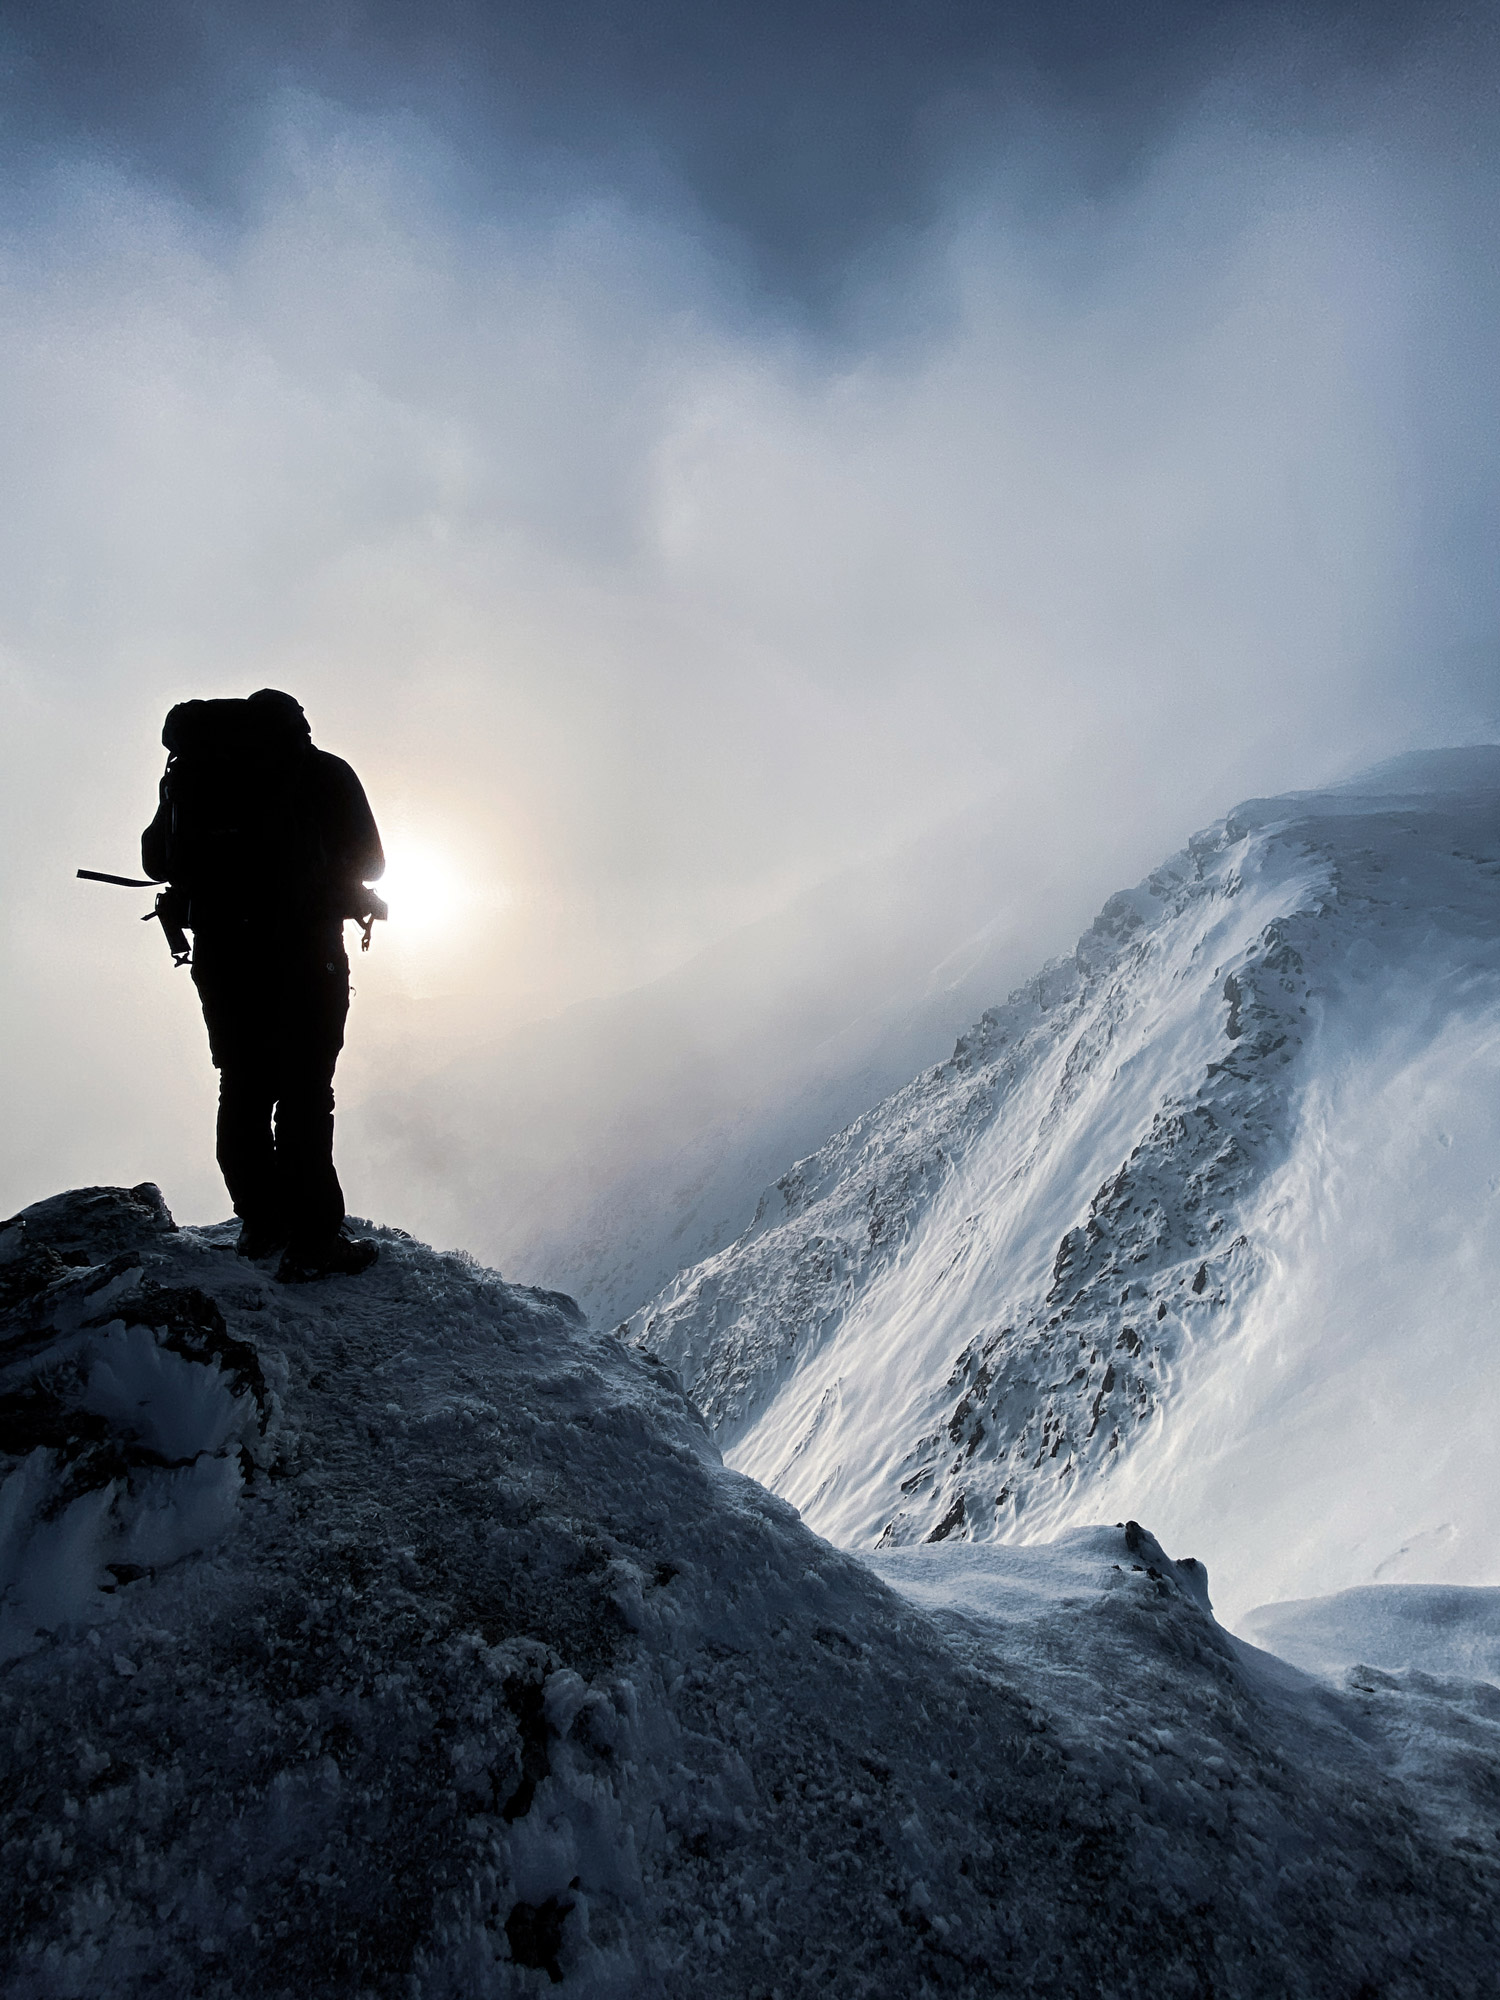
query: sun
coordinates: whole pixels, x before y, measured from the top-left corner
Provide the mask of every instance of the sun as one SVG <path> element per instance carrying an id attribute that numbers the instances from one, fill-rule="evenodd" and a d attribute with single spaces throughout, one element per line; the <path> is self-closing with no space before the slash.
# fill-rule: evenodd
<path id="1" fill-rule="evenodd" d="M 390 932 L 407 938 L 430 937 L 452 930 L 472 897 L 467 884 L 449 856 L 437 848 L 418 841 L 399 841 L 388 853 L 385 875 L 374 887 L 389 905 Z"/>

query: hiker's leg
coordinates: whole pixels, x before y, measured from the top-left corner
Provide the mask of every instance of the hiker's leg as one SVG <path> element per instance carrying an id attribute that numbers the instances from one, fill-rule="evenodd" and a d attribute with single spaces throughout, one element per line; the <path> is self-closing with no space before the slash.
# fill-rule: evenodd
<path id="1" fill-rule="evenodd" d="M 221 1067 L 217 1133 L 217 1159 L 236 1214 L 256 1230 L 270 1236 L 279 1235 L 284 1223 L 284 1195 L 272 1130 L 275 1081 L 261 1064 L 244 1068 L 232 1062 Z"/>
<path id="2" fill-rule="evenodd" d="M 319 938 L 308 956 L 287 966 L 281 1066 L 278 1081 L 276 1117 L 276 1150 L 289 1223 L 290 1241 L 294 1249 L 318 1245 L 337 1234 L 345 1215 L 344 1199 L 333 1161 L 334 1115 L 333 1075 L 342 1043 L 349 1002 L 348 963 L 341 943 Z"/>
<path id="3" fill-rule="evenodd" d="M 331 1068 L 284 1076 L 276 1109 L 276 1155 L 287 1208 L 290 1241 L 297 1246 L 320 1242 L 337 1233 L 345 1214 L 343 1194 L 333 1162 L 334 1102 Z"/>
<path id="4" fill-rule="evenodd" d="M 196 935 L 193 976 L 200 995 L 213 1058 L 220 1077 L 216 1156 L 236 1213 L 258 1231 L 276 1232 L 281 1225 L 282 1199 L 272 1131 L 275 1077 L 266 1005 L 253 962 L 224 940 Z"/>

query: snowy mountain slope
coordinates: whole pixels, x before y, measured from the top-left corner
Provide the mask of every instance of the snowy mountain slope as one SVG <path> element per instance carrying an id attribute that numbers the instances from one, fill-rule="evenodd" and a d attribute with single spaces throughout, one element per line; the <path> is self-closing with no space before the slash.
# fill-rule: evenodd
<path id="1" fill-rule="evenodd" d="M 848 1547 L 973 1537 L 1044 1538 L 1086 1519 L 1132 1514 L 1193 1545 L 1233 1584 L 1227 1610 L 1384 1577 L 1500 1581 L 1500 1474 L 1484 1442 L 1500 1420 L 1500 1357 L 1489 1334 L 1500 1314 L 1500 750 L 1405 759 L 1344 790 L 1248 803 L 1106 909 L 1076 949 L 980 1020 L 947 1062 L 916 1080 L 781 1178 L 738 1243 L 681 1278 L 633 1321 L 635 1336 L 679 1371 L 733 1462 L 793 1501 L 817 1530 Z"/>
<path id="2" fill-rule="evenodd" d="M 571 1305 L 383 1231 L 381 1263 L 364 1279 L 286 1290 L 229 1254 L 229 1229 L 174 1230 L 153 1188 L 61 1195 L 0 1228 L 0 1582 L 9 1657 L 0 1672 L 0 1948 L 7 1996 L 291 2000 L 528 1994 L 806 1996 L 1107 1992 L 1124 2000 L 1352 1995 L 1479 2000 L 1500 1947 L 1500 1727 L 1472 1691 L 1329 1689 L 1238 1647 L 1211 1619 L 1201 1567 L 1175 1563 L 1136 1526 L 1076 1533 L 1056 1550 L 892 1551 L 897 1592 L 808 1532 L 784 1505 L 724 1467 L 671 1374 L 583 1323 Z M 966 1578 L 964 1607 L 922 1601 L 933 1557 L 1007 1560 Z M 1452 1744 L 1463 1734 L 1466 1782 L 1454 1782 Z"/>

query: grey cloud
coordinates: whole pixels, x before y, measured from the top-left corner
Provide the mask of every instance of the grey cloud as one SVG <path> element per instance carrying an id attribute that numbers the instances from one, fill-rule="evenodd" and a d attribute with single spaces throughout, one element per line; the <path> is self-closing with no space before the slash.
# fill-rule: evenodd
<path id="1" fill-rule="evenodd" d="M 940 218 L 942 175 L 956 147 L 1025 158 L 1035 142 L 1033 109 L 1070 131 L 1068 152 L 1051 160 L 1052 178 L 1100 199 L 1129 184 L 1201 91 L 1226 71 L 1259 80 L 1261 103 L 1278 122 L 1317 126 L 1340 78 L 1351 73 L 1373 88 L 1435 46 L 1449 50 L 1444 83 L 1494 58 L 1492 19 L 1441 0 L 1225 0 L 1150 0 L 1125 8 L 1104 0 L 785 0 L 633 0 L 421 0 L 12 0 L 0 30 L 12 147 L 89 149 L 217 209 L 243 213 L 270 103 L 289 86 L 341 103 L 354 116 L 406 115 L 445 134 L 455 149 L 453 198 L 480 206 L 506 205 L 516 193 L 617 188 L 656 208 L 674 197 L 698 228 L 722 233 L 745 261 L 752 283 L 821 316 L 840 300 L 845 266 L 891 229 L 920 230 Z"/>
<path id="2" fill-rule="evenodd" d="M 160 1179 L 188 1214 L 222 1206 L 208 1159 L 206 1066 L 188 995 L 126 905 L 70 884 L 73 865 L 122 866 L 152 803 L 160 714 L 179 695 L 289 686 L 323 741 L 356 762 L 392 838 L 444 847 L 477 896 L 461 929 L 416 943 L 393 928 L 363 965 L 345 1088 L 353 1200 L 440 1215 L 509 1257 L 522 1235 L 464 1203 L 504 1207 L 522 1175 L 596 1206 L 631 1168 L 640 1105 L 670 1104 L 652 1159 L 691 1154 L 753 1111 L 766 1155 L 795 1129 L 778 1111 L 816 1075 L 829 1107 L 881 1081 L 869 1047 L 941 1053 L 943 989 L 914 1041 L 895 1036 L 937 963 L 971 943 L 988 898 L 1005 907 L 1018 954 L 1061 948 L 1091 906 L 1240 795 L 1316 780 L 1412 742 L 1493 732 L 1496 714 L 1491 365 L 1492 163 L 1435 142 L 1407 98 L 1350 92 L 1335 135 L 1272 130 L 1221 95 L 1106 199 L 1063 174 L 1032 199 L 1073 130 L 1033 113 L 1034 150 L 953 168 L 939 226 L 870 251 L 837 342 L 746 304 L 736 273 L 671 210 L 569 188 L 485 208 L 455 196 L 463 162 L 421 123 L 285 90 L 229 220 L 93 154 L 36 160 L 4 241 L 2 427 L 19 503 L 0 517 L 0 644 L 12 718 L 6 749 L 7 1014 L 23 1069 L 0 1206 L 72 1181 Z M 408 1098 L 400 1143 L 376 1115 L 401 1082 L 468 1062 L 476 1165 Z M 704 956 L 760 921 L 756 979 L 718 980 Z M 984 813 L 986 868 L 976 874 L 964 806 Z M 593 1021 L 525 1035 L 586 1001 Z M 848 923 L 803 921 L 833 895 Z"/>

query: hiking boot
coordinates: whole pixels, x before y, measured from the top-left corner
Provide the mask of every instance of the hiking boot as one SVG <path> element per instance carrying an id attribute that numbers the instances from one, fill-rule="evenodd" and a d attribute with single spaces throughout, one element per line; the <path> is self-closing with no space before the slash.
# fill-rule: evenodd
<path id="1" fill-rule="evenodd" d="M 234 1250 L 238 1256 L 257 1262 L 268 1257 L 285 1245 L 288 1232 L 284 1226 L 244 1220 Z"/>
<path id="2" fill-rule="evenodd" d="M 342 1231 L 313 1245 L 292 1244 L 287 1247 L 276 1273 L 277 1280 L 283 1283 L 303 1283 L 334 1276 L 355 1276 L 367 1270 L 378 1258 L 378 1247 L 372 1240 L 348 1237 Z"/>

